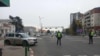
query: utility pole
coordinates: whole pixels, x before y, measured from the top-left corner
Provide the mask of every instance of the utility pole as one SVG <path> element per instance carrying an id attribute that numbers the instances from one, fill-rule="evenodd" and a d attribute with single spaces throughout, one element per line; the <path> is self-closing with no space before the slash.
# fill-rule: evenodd
<path id="1" fill-rule="evenodd" d="M 39 15 L 40 27 L 40 32 L 42 35 L 42 24 L 41 17 Z"/>

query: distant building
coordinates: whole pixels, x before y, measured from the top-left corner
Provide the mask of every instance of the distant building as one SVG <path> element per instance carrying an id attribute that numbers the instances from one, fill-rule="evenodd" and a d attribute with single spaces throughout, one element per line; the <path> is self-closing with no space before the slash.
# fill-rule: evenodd
<path id="1" fill-rule="evenodd" d="M 24 28 L 24 32 L 28 33 L 30 36 L 34 36 L 36 33 L 36 28 L 31 26 L 25 26 Z"/>
<path id="2" fill-rule="evenodd" d="M 74 13 L 71 13 L 70 16 L 70 28 L 71 34 L 77 34 L 77 35 L 82 33 L 82 29 L 81 24 L 82 23 L 81 19 L 82 13 L 78 12 Z"/>
<path id="3" fill-rule="evenodd" d="M 53 32 L 60 31 L 62 32 L 64 28 L 63 26 L 47 26 L 42 28 L 44 29 L 42 30 L 49 30 Z"/>
<path id="4" fill-rule="evenodd" d="M 100 32 L 100 7 L 96 7 L 98 8 L 94 8 L 90 10 L 85 13 L 84 14 L 83 18 L 84 20 L 84 24 L 83 22 L 84 28 L 87 32 L 88 30 L 88 29 L 92 28 L 93 29 L 96 31 Z"/>
<path id="5" fill-rule="evenodd" d="M 81 14 L 80 12 L 75 12 L 77 13 L 71 13 L 70 16 L 70 26 L 72 24 L 74 19 L 76 20 L 80 20 Z"/>
<path id="6" fill-rule="evenodd" d="M 0 35 L 2 35 L 10 32 L 14 32 L 15 30 L 15 26 L 9 23 L 10 22 L 12 21 L 8 19 L 0 19 Z"/>
<path id="7" fill-rule="evenodd" d="M 73 23 L 73 19 L 78 20 L 80 20 L 78 21 L 82 24 L 83 30 L 87 35 L 87 31 L 91 28 L 95 30 L 96 32 L 100 34 L 100 7 L 95 7 L 97 8 L 94 8 L 90 10 L 86 11 L 88 12 L 83 13 L 83 14 L 79 12 L 77 13 L 71 13 L 70 16 L 70 25 Z"/>

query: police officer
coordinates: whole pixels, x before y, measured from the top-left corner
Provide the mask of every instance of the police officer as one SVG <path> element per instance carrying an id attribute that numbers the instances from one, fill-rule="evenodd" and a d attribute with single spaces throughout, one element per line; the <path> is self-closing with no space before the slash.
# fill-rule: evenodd
<path id="1" fill-rule="evenodd" d="M 62 34 L 59 30 L 56 35 L 57 41 L 57 45 L 58 45 L 62 46 L 61 45 Z"/>
<path id="2" fill-rule="evenodd" d="M 89 44 L 93 44 L 93 40 L 94 32 L 91 28 L 89 31 Z"/>

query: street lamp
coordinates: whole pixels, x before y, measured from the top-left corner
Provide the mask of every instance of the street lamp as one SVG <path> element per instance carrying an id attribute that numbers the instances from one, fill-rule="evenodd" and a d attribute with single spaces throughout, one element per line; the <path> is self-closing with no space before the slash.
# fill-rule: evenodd
<path id="1" fill-rule="evenodd" d="M 40 32 L 42 35 L 42 23 L 41 19 L 42 19 L 39 15 L 40 27 Z"/>

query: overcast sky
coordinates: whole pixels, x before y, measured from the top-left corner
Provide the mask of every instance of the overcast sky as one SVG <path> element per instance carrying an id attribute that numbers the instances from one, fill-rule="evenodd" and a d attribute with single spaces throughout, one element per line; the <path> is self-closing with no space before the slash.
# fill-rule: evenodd
<path id="1" fill-rule="evenodd" d="M 100 0 L 10 0 L 10 7 L 0 7 L 0 19 L 9 19 L 9 15 L 16 16 L 18 16 L 22 18 L 23 22 L 24 25 L 27 26 L 40 26 L 39 17 L 40 16 L 43 26 L 63 26 L 67 28 L 69 27 L 70 21 L 70 13 L 81 12 L 81 13 L 85 13 L 87 11 L 96 7 L 100 7 Z"/>

